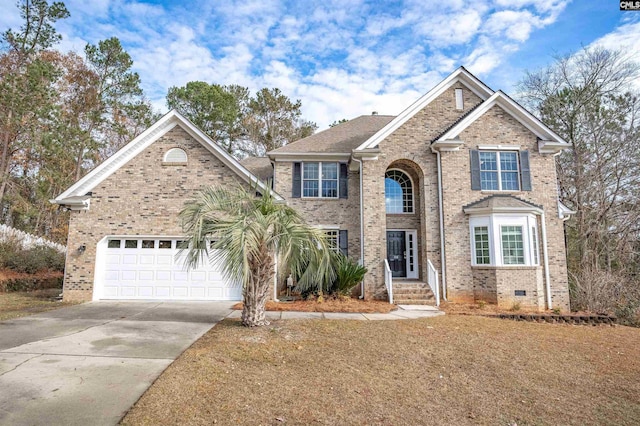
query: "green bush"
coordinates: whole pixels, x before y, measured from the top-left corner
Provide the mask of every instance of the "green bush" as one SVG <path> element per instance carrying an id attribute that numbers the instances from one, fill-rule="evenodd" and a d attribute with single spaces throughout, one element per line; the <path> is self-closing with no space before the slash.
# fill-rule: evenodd
<path id="1" fill-rule="evenodd" d="M 352 290 L 364 279 L 367 269 L 351 259 L 341 254 L 335 256 L 334 266 L 336 278 L 327 293 L 347 296 L 351 295 Z"/>
<path id="2" fill-rule="evenodd" d="M 43 246 L 38 246 L 26 250 L 22 249 L 18 243 L 14 241 L 7 241 L 0 243 L 0 266 L 17 272 L 30 273 L 34 273 L 45 270 L 51 270 L 64 271 L 65 255 L 52 248 Z"/>

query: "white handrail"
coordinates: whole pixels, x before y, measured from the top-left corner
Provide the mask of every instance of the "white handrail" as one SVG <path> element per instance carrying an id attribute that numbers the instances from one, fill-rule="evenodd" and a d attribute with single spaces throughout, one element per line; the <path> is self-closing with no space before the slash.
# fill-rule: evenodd
<path id="1" fill-rule="evenodd" d="M 427 259 L 428 265 L 428 283 L 435 297 L 436 302 L 436 306 L 440 306 L 439 284 L 438 273 L 431 261 Z"/>
<path id="2" fill-rule="evenodd" d="M 387 259 L 384 259 L 385 275 L 385 284 L 389 297 L 389 303 L 392 304 L 394 303 L 393 292 L 393 279 L 392 272 L 391 270 Z"/>

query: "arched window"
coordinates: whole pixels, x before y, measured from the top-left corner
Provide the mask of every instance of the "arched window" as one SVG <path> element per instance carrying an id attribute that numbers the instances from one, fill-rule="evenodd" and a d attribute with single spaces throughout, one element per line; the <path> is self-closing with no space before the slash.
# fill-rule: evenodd
<path id="1" fill-rule="evenodd" d="M 187 163 L 187 155 L 185 151 L 180 148 L 172 148 L 166 152 L 165 156 L 163 161 L 167 163 Z"/>
<path id="2" fill-rule="evenodd" d="M 402 213 L 413 213 L 413 192 L 412 183 L 409 177 L 404 173 L 398 170 L 388 170 L 385 175 L 385 190 L 386 212 L 391 214 Z"/>

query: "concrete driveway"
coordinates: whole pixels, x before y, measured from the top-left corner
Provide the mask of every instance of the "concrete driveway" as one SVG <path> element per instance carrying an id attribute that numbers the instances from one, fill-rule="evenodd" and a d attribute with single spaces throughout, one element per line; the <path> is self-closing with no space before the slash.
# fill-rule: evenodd
<path id="1" fill-rule="evenodd" d="M 23 425 L 115 425 L 168 365 L 196 340 L 231 312 L 232 302 L 93 302 L 0 323 L 0 424 Z"/>

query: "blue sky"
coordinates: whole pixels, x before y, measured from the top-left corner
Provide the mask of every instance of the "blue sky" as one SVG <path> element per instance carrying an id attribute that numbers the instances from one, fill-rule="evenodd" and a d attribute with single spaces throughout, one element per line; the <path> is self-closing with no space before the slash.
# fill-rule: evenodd
<path id="1" fill-rule="evenodd" d="M 199 1 L 66 0 L 71 17 L 56 26 L 64 38 L 59 48 L 81 52 L 86 44 L 117 35 L 134 60 L 134 68 L 140 74 L 145 92 L 159 111 L 166 111 L 164 99 L 168 88 L 196 80 L 222 84 L 241 84 L 255 91 L 263 87 L 278 87 L 293 99 L 302 99 L 304 117 L 316 122 L 322 128 L 337 119 L 348 118 L 377 111 L 381 114 L 398 114 L 458 66 L 463 65 L 494 89 L 500 89 L 514 95 L 515 85 L 527 69 L 534 70 L 549 64 L 554 55 L 563 54 L 594 44 L 624 49 L 640 58 L 640 12 L 621 12 L 617 0 L 564 1 L 560 0 L 429 0 L 377 1 L 357 0 L 289 1 L 285 0 Z M 21 22 L 13 0 L 0 0 L 0 31 L 18 27 Z"/>

